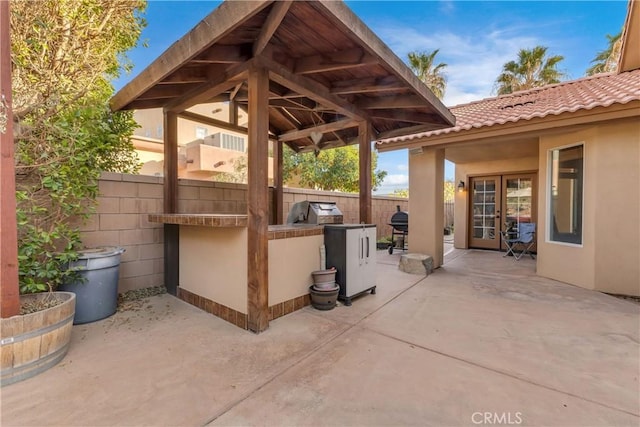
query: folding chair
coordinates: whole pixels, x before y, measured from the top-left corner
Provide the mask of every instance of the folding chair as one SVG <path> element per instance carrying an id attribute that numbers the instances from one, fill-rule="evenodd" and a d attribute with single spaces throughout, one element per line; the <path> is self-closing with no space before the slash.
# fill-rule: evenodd
<path id="1" fill-rule="evenodd" d="M 531 253 L 531 249 L 535 243 L 535 233 L 536 223 L 518 223 L 517 235 L 513 238 L 513 233 L 508 230 L 501 232 L 502 241 L 504 242 L 507 248 L 507 252 L 502 256 L 505 257 L 510 254 L 518 261 L 523 255 L 528 253 L 532 259 L 535 259 L 534 255 Z M 519 245 L 523 249 L 519 252 L 516 250 Z"/>

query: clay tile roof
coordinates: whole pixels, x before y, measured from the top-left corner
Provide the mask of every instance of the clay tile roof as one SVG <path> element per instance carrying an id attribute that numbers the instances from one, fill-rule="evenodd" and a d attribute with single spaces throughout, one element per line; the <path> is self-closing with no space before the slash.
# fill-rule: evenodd
<path id="1" fill-rule="evenodd" d="M 601 74 L 534 89 L 523 91 L 450 107 L 450 111 L 456 116 L 456 126 L 443 129 L 391 138 L 378 141 L 378 145 L 406 142 L 417 139 L 442 135 L 502 124 L 559 115 L 564 113 L 609 106 L 613 104 L 625 104 L 632 101 L 640 100 L 640 69 L 618 74 Z"/>

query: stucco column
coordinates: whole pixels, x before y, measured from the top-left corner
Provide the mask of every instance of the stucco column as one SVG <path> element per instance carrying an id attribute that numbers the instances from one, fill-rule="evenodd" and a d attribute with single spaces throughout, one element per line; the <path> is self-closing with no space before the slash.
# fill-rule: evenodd
<path id="1" fill-rule="evenodd" d="M 425 149 L 421 152 L 413 151 L 409 153 L 409 251 L 413 253 L 420 253 L 432 256 L 435 269 L 443 264 L 444 209 L 444 149 Z"/>

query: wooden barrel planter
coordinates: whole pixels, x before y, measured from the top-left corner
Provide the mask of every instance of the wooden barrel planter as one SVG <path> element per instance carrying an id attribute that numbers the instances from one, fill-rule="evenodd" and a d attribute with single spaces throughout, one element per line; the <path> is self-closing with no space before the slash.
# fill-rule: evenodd
<path id="1" fill-rule="evenodd" d="M 66 354 L 69 346 L 75 311 L 75 294 L 68 292 L 55 292 L 55 296 L 63 300 L 62 304 L 30 314 L 15 316 L 1 320 L 0 328 L 1 348 L 1 375 L 0 384 L 4 386 L 29 378 L 43 372 L 58 363 Z M 45 298 L 46 294 L 21 295 L 21 299 L 30 299 Z"/>

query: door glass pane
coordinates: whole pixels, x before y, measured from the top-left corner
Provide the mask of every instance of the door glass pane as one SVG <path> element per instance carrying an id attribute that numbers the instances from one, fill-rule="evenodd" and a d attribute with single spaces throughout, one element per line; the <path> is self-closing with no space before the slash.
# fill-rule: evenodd
<path id="1" fill-rule="evenodd" d="M 472 198 L 474 204 L 473 209 L 474 219 L 473 236 L 480 239 L 493 240 L 496 238 L 495 216 L 496 208 L 496 183 L 494 179 L 476 179 L 473 181 Z"/>
<path id="2" fill-rule="evenodd" d="M 507 229 L 516 228 L 518 224 L 532 222 L 532 178 L 517 178 L 509 179 L 506 179 L 506 214 L 505 221 L 507 224 Z"/>

